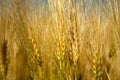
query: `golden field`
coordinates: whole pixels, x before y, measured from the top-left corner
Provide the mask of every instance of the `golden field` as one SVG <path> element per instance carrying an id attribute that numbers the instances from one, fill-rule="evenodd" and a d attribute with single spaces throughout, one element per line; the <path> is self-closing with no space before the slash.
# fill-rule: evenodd
<path id="1" fill-rule="evenodd" d="M 0 4 L 0 80 L 120 80 L 120 0 L 40 0 L 25 0 L 2 0 Z"/>

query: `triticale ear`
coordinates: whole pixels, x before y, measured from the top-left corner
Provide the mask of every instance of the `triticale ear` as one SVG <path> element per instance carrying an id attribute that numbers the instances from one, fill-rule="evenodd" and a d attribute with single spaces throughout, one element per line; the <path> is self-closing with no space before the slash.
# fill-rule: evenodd
<path id="1" fill-rule="evenodd" d="M 7 44 L 8 43 L 5 39 L 2 45 L 2 55 L 1 53 L 2 59 L 2 64 L 4 67 L 4 73 L 5 79 L 8 71 L 8 60 L 7 47 L 8 49 Z"/>

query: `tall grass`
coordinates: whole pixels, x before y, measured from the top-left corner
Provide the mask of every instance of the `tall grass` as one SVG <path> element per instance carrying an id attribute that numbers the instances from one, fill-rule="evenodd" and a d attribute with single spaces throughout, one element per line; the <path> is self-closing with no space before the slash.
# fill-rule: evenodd
<path id="1" fill-rule="evenodd" d="M 49 0 L 45 3 L 39 5 L 39 0 L 35 1 L 27 0 L 24 1 L 20 0 L 14 0 L 12 1 L 2 1 L 0 17 L 0 55 L 0 80 L 119 80 L 120 70 L 119 68 L 120 64 L 119 59 L 120 61 L 120 5 L 119 7 L 120 1 L 118 0 L 106 0 L 103 2 L 100 0 L 75 0 L 77 1 L 71 0 Z"/>

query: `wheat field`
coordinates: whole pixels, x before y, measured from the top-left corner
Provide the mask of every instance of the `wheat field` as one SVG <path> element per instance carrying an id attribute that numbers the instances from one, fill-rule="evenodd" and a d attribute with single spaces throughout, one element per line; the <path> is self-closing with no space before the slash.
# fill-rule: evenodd
<path id="1" fill-rule="evenodd" d="M 120 0 L 0 0 L 0 80 L 120 80 Z"/>

